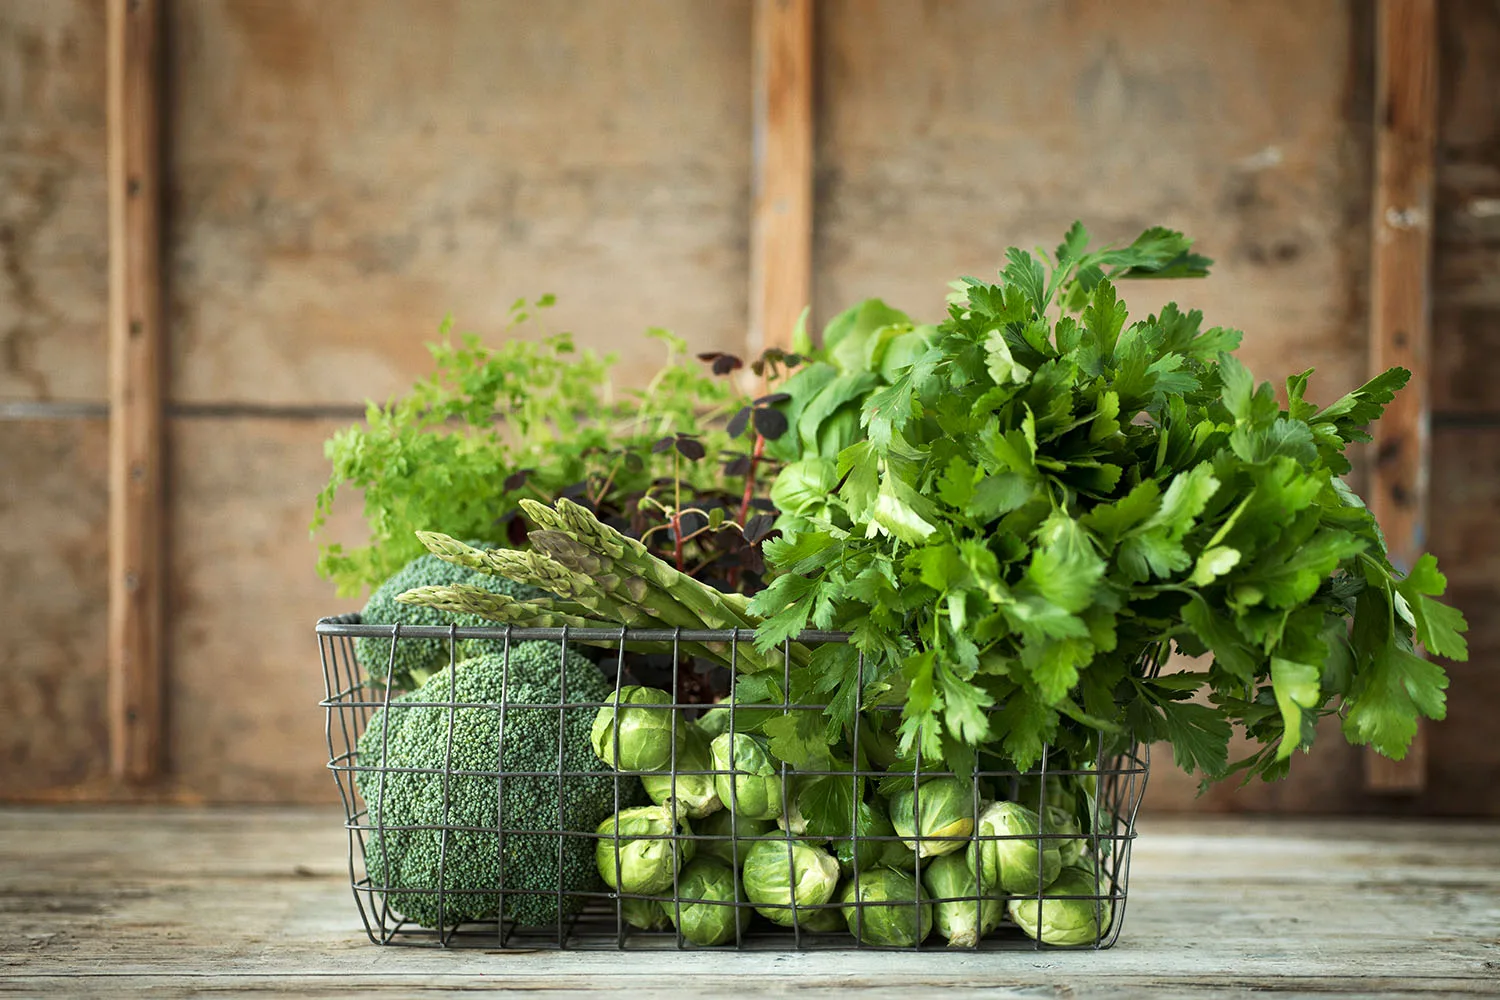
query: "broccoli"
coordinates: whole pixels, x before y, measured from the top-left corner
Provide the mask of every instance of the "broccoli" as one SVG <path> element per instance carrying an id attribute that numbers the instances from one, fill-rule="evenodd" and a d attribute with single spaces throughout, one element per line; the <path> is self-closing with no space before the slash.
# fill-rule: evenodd
<path id="1" fill-rule="evenodd" d="M 504 919 L 526 926 L 544 925 L 579 913 L 585 898 L 567 892 L 604 891 L 595 866 L 593 831 L 614 810 L 646 801 L 638 780 L 612 773 L 593 753 L 589 736 L 596 709 L 506 708 L 502 734 L 500 705 L 503 685 L 506 704 L 551 704 L 560 701 L 561 648 L 552 642 L 520 642 L 512 644 L 508 679 L 503 655 L 491 653 L 464 661 L 460 670 L 437 672 L 417 690 L 399 696 L 373 714 L 358 744 L 357 787 L 369 810 L 365 863 L 372 887 L 384 891 L 391 908 L 423 926 L 437 926 L 439 871 L 444 892 L 442 922 L 447 925 L 499 917 L 502 841 L 495 828 L 503 828 Z M 570 649 L 565 657 L 567 704 L 606 701 L 613 688 L 597 667 Z M 496 772 L 558 772 L 561 734 L 563 780 L 553 776 L 496 776 Z M 451 710 L 451 749 L 449 743 L 450 709 L 444 705 L 408 707 L 402 703 L 483 703 Z M 400 826 L 450 827 L 445 836 L 441 829 L 398 830 Z M 546 830 L 578 831 L 582 836 L 527 832 Z M 504 811 L 498 809 L 497 784 L 503 786 Z M 365 770 L 380 767 L 423 769 L 419 771 Z"/>
<path id="2" fill-rule="evenodd" d="M 454 615 L 426 607 L 396 603 L 395 597 L 410 589 L 430 585 L 468 584 L 521 600 L 544 596 L 540 590 L 499 577 L 479 573 L 447 562 L 432 554 L 425 554 L 411 561 L 373 592 L 361 614 L 362 624 L 391 625 L 396 624 L 448 626 L 455 623 L 462 627 L 493 627 L 495 623 L 472 615 Z M 393 686 L 409 690 L 416 688 L 449 663 L 448 641 L 442 639 L 400 639 L 396 645 L 391 681 Z M 384 637 L 361 637 L 356 640 L 356 657 L 372 681 L 384 681 L 392 659 L 392 640 Z M 462 658 L 503 650 L 502 643 L 490 640 L 468 640 L 460 644 L 458 656 Z"/>

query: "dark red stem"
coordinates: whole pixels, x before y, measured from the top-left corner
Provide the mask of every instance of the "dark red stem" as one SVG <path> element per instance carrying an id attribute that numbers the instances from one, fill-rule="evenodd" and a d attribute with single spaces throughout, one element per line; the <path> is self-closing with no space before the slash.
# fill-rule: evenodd
<path id="1" fill-rule="evenodd" d="M 757 467 L 759 462 L 763 455 L 766 441 L 767 440 L 757 432 L 756 441 L 750 463 L 738 518 L 738 522 L 743 528 L 747 517 L 753 497 Z"/>

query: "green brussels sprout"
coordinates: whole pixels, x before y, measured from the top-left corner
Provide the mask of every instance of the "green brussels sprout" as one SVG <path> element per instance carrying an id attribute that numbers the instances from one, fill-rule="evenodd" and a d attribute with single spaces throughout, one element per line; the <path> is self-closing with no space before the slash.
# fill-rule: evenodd
<path id="1" fill-rule="evenodd" d="M 676 925 L 686 940 L 704 947 L 722 944 L 737 937 L 737 912 L 745 913 L 738 920 L 739 925 L 747 925 L 751 912 L 732 905 L 742 898 L 736 873 L 732 867 L 714 858 L 700 856 L 683 869 L 678 880 L 678 903 L 669 902 L 662 904 L 667 918 Z"/>
<path id="2" fill-rule="evenodd" d="M 727 809 L 722 809 L 693 824 L 695 831 L 702 836 L 716 838 L 697 841 L 699 857 L 715 857 L 732 866 L 742 865 L 755 838 L 773 837 L 779 841 L 784 839 L 777 831 L 776 824 L 769 820 L 754 820 L 739 816 Z"/>
<path id="3" fill-rule="evenodd" d="M 849 929 L 863 944 L 893 947 L 910 947 L 924 940 L 931 930 L 933 921 L 932 907 L 912 874 L 885 868 L 876 868 L 867 872 L 861 871 L 858 880 L 849 880 L 840 894 L 839 901 L 844 904 L 843 915 Z"/>
<path id="4" fill-rule="evenodd" d="M 659 931 L 671 926 L 668 916 L 660 900 L 635 897 L 626 897 L 621 899 L 621 918 L 630 926 L 649 931 Z"/>
<path id="5" fill-rule="evenodd" d="M 1008 907 L 1011 918 L 1029 936 L 1045 944 L 1069 946 L 1092 944 L 1108 931 L 1113 916 L 1108 883 L 1102 879 L 1096 883 L 1095 871 L 1081 867 L 1063 869 L 1042 896 L 1040 904 L 1035 896 L 1012 898 Z M 1049 898 L 1057 896 L 1080 896 L 1105 898 L 1068 899 Z"/>
<path id="6" fill-rule="evenodd" d="M 695 723 L 706 736 L 711 740 L 728 730 L 730 721 L 730 712 L 726 703 L 707 710 Z"/>
<path id="7" fill-rule="evenodd" d="M 676 757 L 676 773 L 664 773 L 641 776 L 641 782 L 649 798 L 658 805 L 668 805 L 675 797 L 680 811 L 691 819 L 700 819 L 722 808 L 713 774 L 684 774 L 680 772 L 707 771 L 713 768 L 709 737 L 694 723 L 679 722 L 681 742 Z"/>
<path id="8" fill-rule="evenodd" d="M 976 878 L 965 857 L 957 852 L 939 857 L 923 865 L 922 872 L 925 887 L 933 899 L 934 921 L 939 932 L 949 943 L 949 947 L 973 947 L 982 936 L 995 928 L 1004 916 L 1005 904 L 1000 897 L 982 894 Z"/>
<path id="9" fill-rule="evenodd" d="M 1067 839 L 1050 841 L 1059 849 L 1060 863 L 1064 868 L 1077 864 L 1082 857 L 1087 844 L 1081 833 L 1081 829 L 1074 815 L 1061 808 L 1048 806 L 1046 811 L 1047 823 L 1043 829 L 1043 833 L 1056 834 L 1066 833 L 1075 835 Z"/>
<path id="10" fill-rule="evenodd" d="M 877 799 L 872 802 L 859 804 L 856 828 L 858 839 L 858 867 L 861 872 L 879 867 L 887 867 L 900 870 L 913 870 L 916 863 L 916 857 L 912 850 L 896 838 L 896 832 L 888 816 L 884 801 Z M 855 873 L 855 838 L 834 839 L 833 847 L 843 875 L 850 876 Z M 888 840 L 870 840 L 877 837 L 893 838 Z"/>
<path id="11" fill-rule="evenodd" d="M 919 857 L 939 856 L 959 850 L 975 829 L 975 805 L 972 785 L 967 781 L 954 777 L 930 780 L 915 788 L 903 789 L 892 797 L 890 803 L 890 818 L 896 832 Z"/>
<path id="12" fill-rule="evenodd" d="M 754 843 L 745 857 L 743 872 L 743 891 L 760 913 L 775 923 L 790 927 L 801 919 L 804 923 L 809 915 L 791 907 L 813 906 L 829 902 L 838 886 L 839 870 L 837 861 L 825 851 L 804 843 L 782 840 L 761 840 Z"/>
<path id="13" fill-rule="evenodd" d="M 1044 801 L 1048 808 L 1054 807 L 1075 815 L 1080 807 L 1076 788 L 1071 781 L 1066 782 L 1058 776 L 1050 775 L 1045 779 L 1045 798 L 1042 793 L 1044 783 L 1038 774 L 1026 774 L 1016 780 L 1014 795 L 1005 795 L 1008 799 L 1023 805 L 1035 812 L 1040 812 Z"/>
<path id="14" fill-rule="evenodd" d="M 839 905 L 825 904 L 798 911 L 798 925 L 802 932 L 823 933 L 842 933 L 848 930 Z"/>
<path id="15" fill-rule="evenodd" d="M 710 746 L 714 769 L 723 772 L 715 775 L 716 788 L 722 805 L 741 816 L 752 819 L 773 820 L 782 815 L 783 807 L 783 786 L 775 764 L 763 742 L 745 734 L 726 732 L 715 738 Z"/>
<path id="16" fill-rule="evenodd" d="M 1036 893 L 1039 887 L 1050 885 L 1062 867 L 1060 851 L 1055 840 L 1041 840 L 1042 850 L 1038 852 L 1040 820 L 1034 811 L 1015 802 L 995 802 L 983 810 L 978 821 L 978 840 L 967 853 L 970 866 L 985 889 L 991 891 L 998 888 L 1010 893 Z M 982 839 L 987 837 L 1002 837 L 1015 839 Z"/>
<path id="17" fill-rule="evenodd" d="M 632 685 L 620 688 L 617 701 L 612 697 L 609 704 L 599 709 L 591 728 L 591 742 L 595 753 L 602 761 L 618 770 L 633 772 L 658 771 L 668 766 L 672 756 L 675 712 L 666 708 L 625 707 L 671 704 L 671 695 L 659 689 Z M 679 742 L 685 726 L 678 722 L 677 727 Z"/>
<path id="18" fill-rule="evenodd" d="M 680 836 L 693 834 L 687 822 L 662 806 L 642 806 L 622 810 L 615 816 L 606 818 L 597 828 L 596 863 L 602 877 L 609 887 L 625 893 L 648 894 L 660 892 L 672 886 L 674 875 L 695 854 L 695 841 Z"/>

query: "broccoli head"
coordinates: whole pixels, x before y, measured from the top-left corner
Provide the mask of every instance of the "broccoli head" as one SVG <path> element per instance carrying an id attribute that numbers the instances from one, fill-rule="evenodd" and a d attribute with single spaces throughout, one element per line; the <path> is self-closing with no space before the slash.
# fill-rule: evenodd
<path id="1" fill-rule="evenodd" d="M 511 708 L 515 704 L 557 704 L 564 693 L 568 704 L 606 701 L 613 688 L 597 667 L 570 649 L 564 658 L 557 643 L 517 641 L 510 649 L 508 677 L 505 655 L 488 654 L 466 660 L 456 671 L 440 670 L 415 691 L 398 696 L 373 714 L 359 741 L 356 785 L 369 810 L 365 862 L 372 886 L 383 891 L 392 909 L 423 926 L 439 925 L 438 886 L 443 886 L 442 924 L 500 918 L 527 926 L 545 925 L 578 913 L 585 899 L 565 893 L 603 890 L 595 865 L 595 829 L 618 808 L 646 801 L 638 780 L 611 772 L 594 754 L 589 739 L 595 708 Z M 450 710 L 445 704 L 422 706 L 426 703 L 480 703 Z M 497 891 L 503 876 L 505 892 L 503 916 Z M 505 772 L 550 772 L 544 776 L 512 776 Z M 502 687 L 507 707 L 501 720 Z M 577 831 L 576 836 L 540 831 Z"/>
<path id="2" fill-rule="evenodd" d="M 451 564 L 430 553 L 409 562 L 373 592 L 361 614 L 361 623 L 390 626 L 394 624 L 439 626 L 494 627 L 494 622 L 472 615 L 456 615 L 430 608 L 396 602 L 397 595 L 420 586 L 467 584 L 524 601 L 545 595 L 539 589 Z M 392 685 L 408 690 L 418 687 L 433 674 L 449 664 L 448 642 L 444 639 L 399 639 L 392 664 L 392 640 L 384 637 L 363 637 L 356 639 L 356 657 L 372 680 L 384 682 L 389 667 Z M 501 641 L 469 640 L 460 644 L 460 658 L 504 650 Z"/>

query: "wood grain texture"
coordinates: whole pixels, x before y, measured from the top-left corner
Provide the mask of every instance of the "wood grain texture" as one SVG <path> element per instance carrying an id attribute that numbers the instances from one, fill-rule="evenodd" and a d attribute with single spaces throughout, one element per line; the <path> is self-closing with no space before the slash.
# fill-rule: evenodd
<path id="1" fill-rule="evenodd" d="M 117 777 L 136 782 L 150 781 L 160 770 L 163 734 L 162 565 L 166 512 L 163 506 L 163 437 L 166 336 L 162 312 L 160 198 L 160 120 L 161 4 L 156 0 L 111 0 L 106 4 L 108 49 L 108 164 L 110 263 L 109 359 L 110 373 L 110 596 L 109 600 L 111 769 Z"/>
<path id="2" fill-rule="evenodd" d="M 170 247 L 173 399 L 198 402 L 359 403 L 404 389 L 431 364 L 424 345 L 449 313 L 460 328 L 498 339 L 514 299 L 556 293 L 549 328 L 575 331 L 580 345 L 622 352 L 620 382 L 641 385 L 663 360 L 660 349 L 638 337 L 650 325 L 674 329 L 697 350 L 742 350 L 745 340 L 750 188 L 750 1 L 648 0 L 628 4 L 599 0 L 548 6 L 544 16 L 530 0 L 424 3 L 419 16 L 407 0 L 176 0 L 171 4 L 173 47 L 169 76 L 172 186 Z"/>
<path id="3" fill-rule="evenodd" d="M 811 303 L 813 218 L 813 0 L 756 0 L 754 16 L 754 175 L 751 244 L 748 352 L 753 356 L 770 347 L 790 348 L 797 318 Z"/>
<path id="4" fill-rule="evenodd" d="M 1392 564 L 1406 571 L 1425 549 L 1429 474 L 1429 420 L 1434 157 L 1438 120 L 1438 41 L 1436 0 L 1382 0 L 1378 5 L 1376 36 L 1375 165 L 1372 229 L 1370 368 L 1373 373 L 1400 366 L 1411 373 L 1410 380 L 1373 429 L 1375 458 L 1369 470 L 1367 501 L 1383 530 Z M 1397 793 L 1419 792 L 1426 781 L 1427 755 L 1424 726 L 1419 728 L 1404 760 L 1395 761 L 1371 752 L 1366 756 L 1365 781 L 1371 791 Z"/>
<path id="5" fill-rule="evenodd" d="M 1244 329 L 1243 357 L 1260 378 L 1280 379 L 1293 370 L 1317 367 L 1310 394 L 1328 402 L 1364 380 L 1369 216 L 1369 22 L 1365 3 L 1175 1 L 1144 4 L 1018 0 L 1006 3 L 828 0 L 818 5 L 818 103 L 815 312 L 823 316 L 872 294 L 923 318 L 940 317 L 947 281 L 964 274 L 993 276 L 1008 245 L 1053 247 L 1076 218 L 1104 241 L 1129 240 L 1153 222 L 1183 229 L 1216 264 L 1208 282 L 1136 282 L 1121 288 L 1133 311 L 1144 314 L 1172 297 L 1205 311 L 1209 323 Z"/>
<path id="6" fill-rule="evenodd" d="M 1500 110 L 1500 7 L 1486 0 L 1447 0 L 1438 7 L 1441 49 L 1439 62 L 1440 90 L 1436 185 L 1433 336 L 1431 406 L 1434 413 L 1484 417 L 1500 413 L 1500 393 L 1493 387 L 1500 382 Z M 1434 518 L 1441 517 L 1442 496 L 1432 496 Z"/>
<path id="7" fill-rule="evenodd" d="M 4 627 L 0 629 L 0 798 L 10 799 L 108 777 L 107 630 L 103 610 L 107 603 L 108 433 L 105 420 L 55 421 L 0 422 L 0 556 L 0 608 L 4 608 Z"/>
<path id="8" fill-rule="evenodd" d="M 107 394 L 106 358 L 103 349 L 108 294 L 105 159 L 105 22 L 103 5 L 94 0 L 9 0 L 0 7 L 0 401 L 103 401 Z"/>
<path id="9" fill-rule="evenodd" d="M 174 788 L 181 794 L 219 802 L 327 801 L 333 786 L 323 766 L 326 756 L 319 703 L 324 688 L 313 627 L 318 618 L 359 609 L 362 602 L 335 599 L 332 586 L 315 575 L 316 544 L 307 537 L 313 497 L 327 477 L 321 444 L 340 425 L 329 421 L 175 419 L 171 424 L 173 529 L 168 647 L 170 659 L 169 767 Z M 359 509 L 352 504 L 331 523 L 329 540 L 350 541 Z"/>
<path id="10" fill-rule="evenodd" d="M 415 995 L 423 990 L 504 992 L 516 996 L 564 996 L 598 992 L 670 997 L 877 996 L 1034 997 L 1038 996 L 1225 997 L 1268 991 L 1306 995 L 1492 995 L 1499 953 L 1493 936 L 1500 914 L 1500 841 L 1493 826 L 1395 822 L 1148 822 L 1134 850 L 1127 921 L 1119 945 L 1106 952 L 917 953 L 543 952 L 441 951 L 375 947 L 366 941 L 350 896 L 340 816 L 328 810 L 119 810 L 108 811 L 8 810 L 0 813 L 0 991 L 49 996 L 89 993 L 175 997 L 222 991 L 274 996 Z"/>

